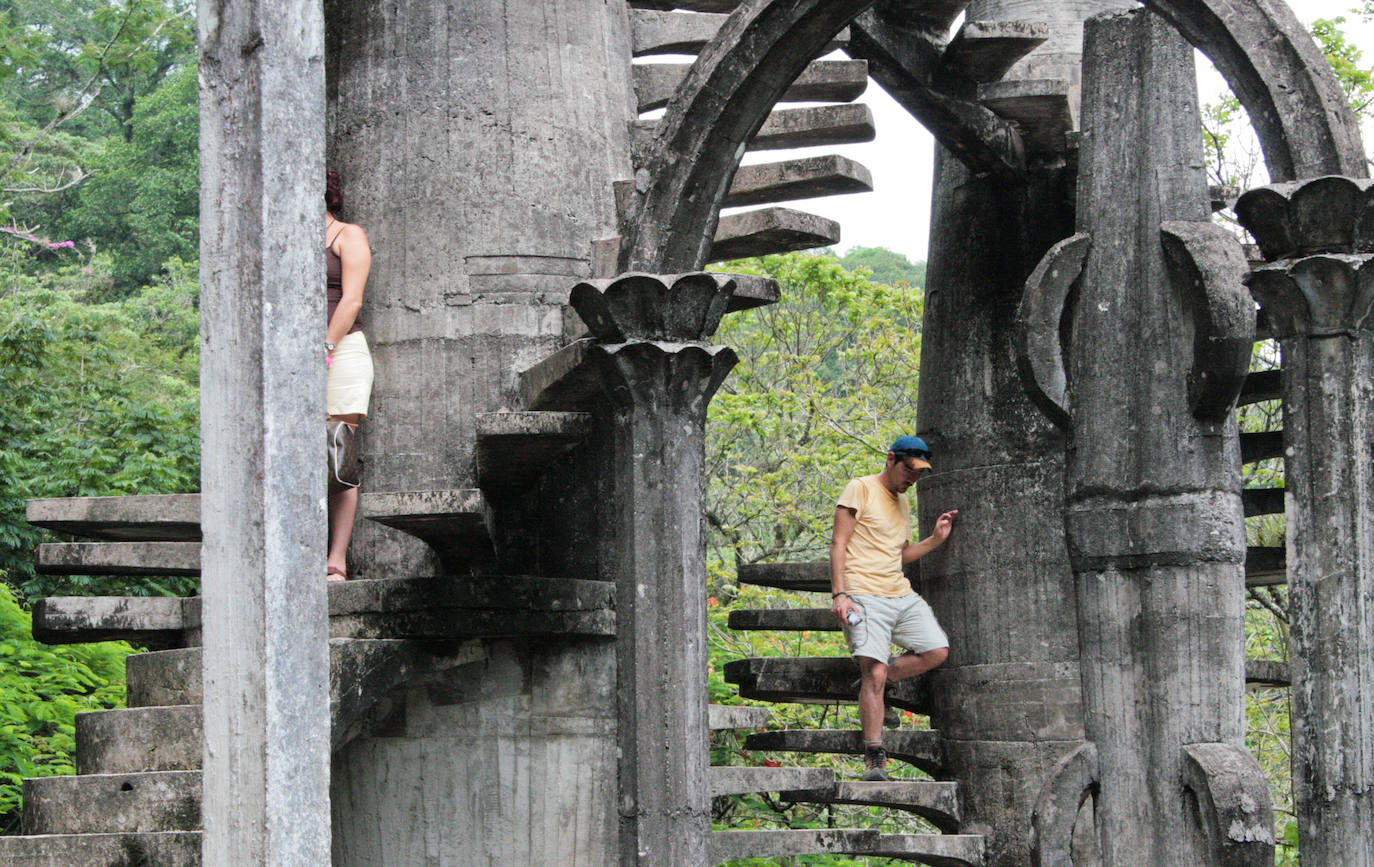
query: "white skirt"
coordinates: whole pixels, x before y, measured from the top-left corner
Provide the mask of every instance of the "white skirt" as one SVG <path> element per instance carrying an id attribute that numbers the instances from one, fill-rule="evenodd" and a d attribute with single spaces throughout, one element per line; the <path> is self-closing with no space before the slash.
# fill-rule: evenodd
<path id="1" fill-rule="evenodd" d="M 332 415 L 356 414 L 367 416 L 374 373 L 373 363 L 367 341 L 362 331 L 347 333 L 337 345 L 327 372 L 327 414 Z"/>

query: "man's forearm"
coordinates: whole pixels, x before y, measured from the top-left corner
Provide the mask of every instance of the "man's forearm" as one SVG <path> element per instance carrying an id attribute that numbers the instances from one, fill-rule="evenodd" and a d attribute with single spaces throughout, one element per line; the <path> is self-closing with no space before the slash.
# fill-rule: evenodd
<path id="1" fill-rule="evenodd" d="M 902 561 L 903 565 L 915 562 L 940 546 L 941 543 L 932 536 L 929 536 L 918 542 L 910 544 L 903 548 L 902 555 Z"/>

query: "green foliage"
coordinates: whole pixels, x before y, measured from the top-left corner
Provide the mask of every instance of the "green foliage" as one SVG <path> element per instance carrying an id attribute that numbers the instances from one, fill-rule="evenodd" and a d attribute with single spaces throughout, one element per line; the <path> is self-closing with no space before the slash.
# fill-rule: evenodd
<path id="1" fill-rule="evenodd" d="M 920 289 L 925 287 L 926 262 L 911 263 L 903 254 L 880 247 L 854 247 L 838 259 L 847 270 L 854 271 L 862 267 L 869 269 L 871 278 L 876 283 L 891 286 L 899 286 L 904 285 Z"/>
<path id="2" fill-rule="evenodd" d="M 727 264 L 729 271 L 773 276 L 781 284 L 781 303 L 727 318 L 715 339 L 736 349 L 742 360 L 710 406 L 707 435 L 707 520 L 711 529 L 709 565 L 713 593 L 724 599 L 732 598 L 734 564 L 817 559 L 827 550 L 834 500 L 849 478 L 879 471 L 888 443 L 913 429 L 923 301 L 918 289 L 882 285 L 843 267 L 829 254 L 795 253 Z"/>
<path id="3" fill-rule="evenodd" d="M 49 537 L 24 521 L 25 500 L 32 498 L 188 492 L 199 489 L 198 391 L 195 382 L 197 320 L 196 287 L 181 264 L 172 262 L 174 276 L 123 303 L 84 304 L 79 297 L 110 282 L 101 260 L 67 263 L 39 276 L 28 276 L 13 261 L 25 252 L 13 243 L 0 252 L 0 331 L 0 388 L 7 396 L 7 409 L 0 417 L 0 477 L 7 481 L 0 493 L 0 571 L 29 598 L 66 594 L 181 594 L 193 591 L 196 582 L 183 579 L 132 580 L 78 576 L 64 578 L 35 575 L 32 562 L 32 547 Z"/>
<path id="4" fill-rule="evenodd" d="M 74 718 L 76 713 L 120 707 L 124 702 L 124 658 L 133 651 L 125 642 L 49 647 L 32 639 L 30 615 L 19 605 L 9 587 L 0 581 L 0 667 L 0 834 L 16 830 L 19 814 L 22 779 L 74 773 Z"/>

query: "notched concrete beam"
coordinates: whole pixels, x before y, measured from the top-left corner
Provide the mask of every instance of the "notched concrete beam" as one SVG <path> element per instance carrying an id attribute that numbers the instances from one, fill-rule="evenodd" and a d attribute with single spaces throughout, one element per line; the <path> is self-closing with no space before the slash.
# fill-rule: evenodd
<path id="1" fill-rule="evenodd" d="M 771 163 L 742 166 L 737 170 L 729 191 L 722 203 L 723 207 L 756 205 L 803 199 L 873 191 L 872 174 L 859 163 L 838 155 L 827 155 Z"/>
<path id="2" fill-rule="evenodd" d="M 781 207 L 769 208 L 722 216 L 718 223 L 709 257 L 710 261 L 723 261 L 830 246 L 840 242 L 840 228 L 837 222 L 819 216 Z"/>
<path id="3" fill-rule="evenodd" d="M 728 627 L 735 630 L 818 631 L 838 631 L 842 628 L 829 609 L 789 609 L 735 609 L 728 614 Z"/>
<path id="4" fill-rule="evenodd" d="M 1282 545 L 1276 546 L 1250 546 L 1246 548 L 1245 567 L 1246 587 L 1283 585 L 1287 583 L 1286 548 Z"/>
<path id="5" fill-rule="evenodd" d="M 632 13 L 632 54 L 636 57 L 660 54 L 696 54 L 714 37 L 728 15 L 722 14 L 665 11 L 652 9 L 634 9 Z"/>

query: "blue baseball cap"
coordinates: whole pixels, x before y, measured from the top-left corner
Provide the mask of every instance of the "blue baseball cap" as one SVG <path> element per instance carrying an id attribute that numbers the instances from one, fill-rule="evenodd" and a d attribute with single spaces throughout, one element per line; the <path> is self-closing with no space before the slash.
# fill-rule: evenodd
<path id="1" fill-rule="evenodd" d="M 897 438 L 889 448 L 889 452 L 894 454 L 901 458 L 916 458 L 916 468 L 930 469 L 931 450 L 927 444 L 922 438 L 911 435 L 904 435 Z"/>

